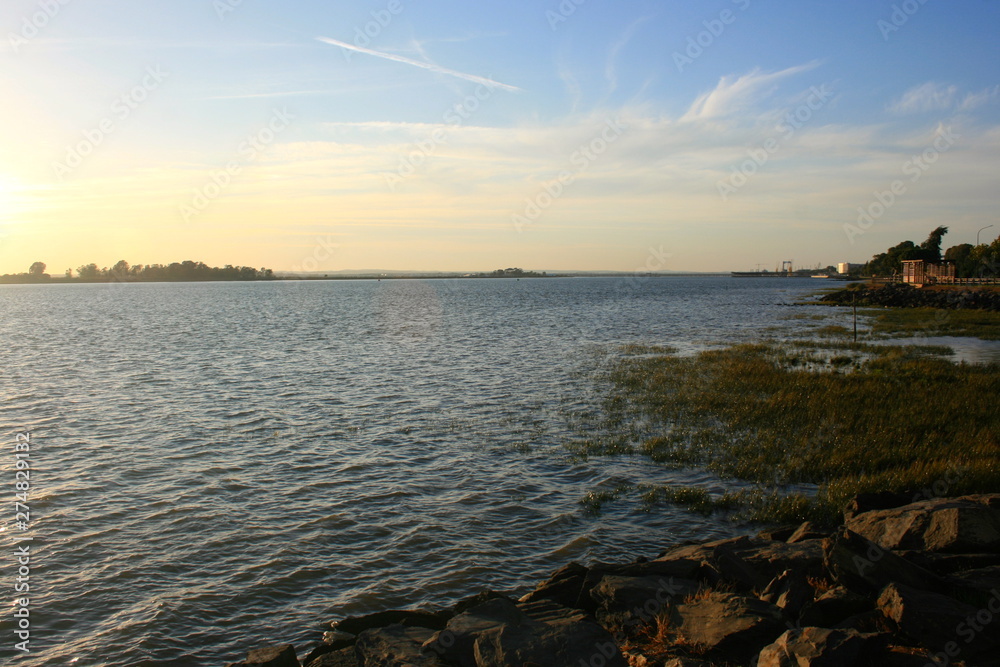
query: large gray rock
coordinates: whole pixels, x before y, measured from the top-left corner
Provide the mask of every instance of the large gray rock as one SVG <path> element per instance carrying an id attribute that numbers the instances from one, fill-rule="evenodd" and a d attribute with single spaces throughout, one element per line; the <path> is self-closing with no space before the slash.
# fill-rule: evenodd
<path id="1" fill-rule="evenodd" d="M 699 584 L 693 581 L 671 577 L 605 575 L 598 584 L 589 592 L 596 605 L 595 615 L 600 624 L 607 629 L 615 631 L 622 630 L 629 634 L 653 623 L 657 616 L 699 589 Z"/>
<path id="2" fill-rule="evenodd" d="M 293 645 L 278 645 L 251 650 L 248 654 L 246 660 L 236 663 L 231 663 L 229 667 L 301 667 Z"/>
<path id="3" fill-rule="evenodd" d="M 832 628 L 839 625 L 849 618 L 872 611 L 875 607 L 874 603 L 869 597 L 856 594 L 841 586 L 837 586 L 823 593 L 811 602 L 805 605 L 800 614 L 799 621 L 801 625 Z"/>
<path id="4" fill-rule="evenodd" d="M 845 528 L 841 528 L 824 541 L 824 564 L 829 574 L 838 583 L 850 590 L 863 595 L 876 594 L 891 582 L 898 582 L 915 588 L 945 593 L 952 588 L 944 579 L 898 556 L 886 549 Z"/>
<path id="5" fill-rule="evenodd" d="M 447 612 L 431 612 L 420 610 L 388 610 L 360 616 L 353 616 L 331 623 L 331 627 L 336 631 L 347 634 L 356 635 L 368 629 L 380 628 L 395 624 L 400 624 L 408 626 L 436 629 L 442 629 L 450 616 Z"/>
<path id="6" fill-rule="evenodd" d="M 781 608 L 792 618 L 797 618 L 802 608 L 813 600 L 815 593 L 814 589 L 810 586 L 804 573 L 791 570 L 787 570 L 776 578 L 772 580 L 760 595 L 760 599 Z"/>
<path id="7" fill-rule="evenodd" d="M 731 593 L 713 592 L 691 602 L 678 605 L 671 610 L 671 628 L 675 634 L 675 642 L 694 648 L 704 656 L 729 660 L 736 662 L 747 662 L 765 646 L 774 641 L 786 627 L 782 611 L 775 606 L 757 599 Z"/>
<path id="8" fill-rule="evenodd" d="M 911 549 L 935 552 L 970 553 L 1000 552 L 1000 494 L 990 494 L 926 500 L 891 509 L 868 511 L 844 522 L 847 528 L 887 549 Z"/>
<path id="9" fill-rule="evenodd" d="M 929 649 L 968 660 L 993 654 L 1000 649 L 1000 593 L 995 597 L 993 605 L 980 609 L 941 594 L 918 590 L 904 585 L 890 584 L 882 591 L 877 601 L 878 607 L 885 617 L 892 620 L 900 632 Z"/>
<path id="10" fill-rule="evenodd" d="M 306 667 L 362 667 L 362 663 L 359 662 L 353 647 L 339 649 L 325 653 L 306 663 Z"/>
<path id="11" fill-rule="evenodd" d="M 853 630 L 841 630 L 813 627 L 786 630 L 774 643 L 767 646 L 761 651 L 757 661 L 757 667 L 842 667 L 862 663 L 863 656 L 871 651 L 869 638 Z"/>
<path id="12" fill-rule="evenodd" d="M 363 631 L 358 637 L 354 647 L 356 658 L 362 667 L 446 667 L 446 663 L 432 652 L 423 649 L 423 644 L 429 640 L 435 632 L 427 628 L 394 624 L 383 628 L 374 628 Z"/>
<path id="13" fill-rule="evenodd" d="M 444 629 L 425 642 L 425 650 L 436 654 L 449 664 L 465 667 L 521 667 L 532 664 L 548 667 L 578 666 L 581 660 L 588 665 L 593 659 L 609 667 L 628 667 L 611 634 L 599 625 L 587 613 L 545 601 L 517 604 L 505 599 L 495 599 L 452 618 Z"/>
<path id="14" fill-rule="evenodd" d="M 735 538 L 673 548 L 662 554 L 655 562 L 698 563 L 697 577 L 712 585 L 723 583 L 733 585 L 744 591 L 763 588 L 769 582 L 786 570 L 791 569 L 808 575 L 819 576 L 822 572 L 822 541 L 814 539 L 800 541 L 794 544 L 753 537 L 742 536 Z"/>

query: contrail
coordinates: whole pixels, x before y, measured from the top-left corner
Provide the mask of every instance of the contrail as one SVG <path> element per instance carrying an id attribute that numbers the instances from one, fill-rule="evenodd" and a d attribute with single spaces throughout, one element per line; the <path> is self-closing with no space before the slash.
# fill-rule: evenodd
<path id="1" fill-rule="evenodd" d="M 411 65 L 425 69 L 493 87 L 498 87 L 513 92 L 523 92 L 523 89 L 487 78 L 460 72 L 432 64 L 418 61 L 392 54 L 380 52 L 330 38 L 322 37 L 317 37 L 316 40 L 350 50 L 393 61 Z"/>

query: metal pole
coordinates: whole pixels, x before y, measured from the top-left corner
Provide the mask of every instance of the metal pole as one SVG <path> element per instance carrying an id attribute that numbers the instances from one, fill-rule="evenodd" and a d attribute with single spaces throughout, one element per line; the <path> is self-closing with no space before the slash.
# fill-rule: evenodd
<path id="1" fill-rule="evenodd" d="M 854 332 L 854 343 L 857 343 L 857 316 L 856 295 L 852 293 L 853 320 Z"/>
<path id="2" fill-rule="evenodd" d="M 984 227 L 978 230 L 977 235 L 977 247 L 980 243 L 979 242 L 979 234 L 985 229 L 995 226 L 992 224 Z"/>

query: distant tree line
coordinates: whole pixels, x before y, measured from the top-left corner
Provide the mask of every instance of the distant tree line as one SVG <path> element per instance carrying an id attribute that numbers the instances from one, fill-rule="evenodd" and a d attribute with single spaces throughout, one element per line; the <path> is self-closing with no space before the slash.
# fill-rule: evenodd
<path id="1" fill-rule="evenodd" d="M 201 281 L 246 281 L 271 280 L 275 278 L 272 269 L 227 265 L 223 267 L 210 267 L 202 262 L 187 261 L 168 264 L 130 265 L 126 260 L 121 260 L 111 267 L 99 268 L 95 263 L 79 266 L 74 277 L 72 269 L 67 269 L 63 277 L 54 278 L 46 272 L 46 265 L 41 262 L 34 262 L 26 273 L 14 274 L 6 274 L 0 277 L 1 283 L 78 282 L 178 282 Z"/>
<path id="2" fill-rule="evenodd" d="M 993 277 L 1000 273 L 1000 236 L 991 243 L 985 243 L 977 245 L 966 243 L 950 247 L 942 253 L 942 240 L 944 235 L 948 233 L 948 227 L 940 226 L 931 232 L 925 241 L 918 245 L 911 241 L 905 241 L 874 256 L 861 270 L 861 275 L 871 275 L 885 277 L 900 274 L 903 260 L 922 260 L 929 261 L 954 260 L 956 264 L 956 275 L 960 278 Z"/>

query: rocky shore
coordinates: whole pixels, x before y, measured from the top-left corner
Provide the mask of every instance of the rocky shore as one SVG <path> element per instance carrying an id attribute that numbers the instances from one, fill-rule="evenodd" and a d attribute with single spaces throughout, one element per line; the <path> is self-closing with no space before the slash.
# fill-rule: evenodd
<path id="1" fill-rule="evenodd" d="M 899 667 L 1000 665 L 1000 494 L 918 499 L 911 495 L 870 494 L 857 497 L 845 508 L 843 525 L 829 531 L 806 523 L 726 540 L 674 546 L 653 559 L 619 564 L 568 564 L 520 599 L 487 590 L 446 610 L 393 610 L 336 621 L 319 645 L 300 655 L 292 645 L 259 648 L 229 667 L 629 667 L 663 667 L 753 665 L 760 667 L 865 665 Z"/>
<path id="2" fill-rule="evenodd" d="M 948 309 L 973 309 L 993 311 L 1000 311 L 1000 291 L 991 289 L 974 288 L 937 290 L 933 289 L 918 289 L 909 285 L 900 283 L 890 283 L 885 285 L 867 286 L 857 284 L 825 295 L 818 300 L 822 303 L 851 306 L 852 302 L 861 307 L 873 307 L 913 308 L 922 307 Z"/>

